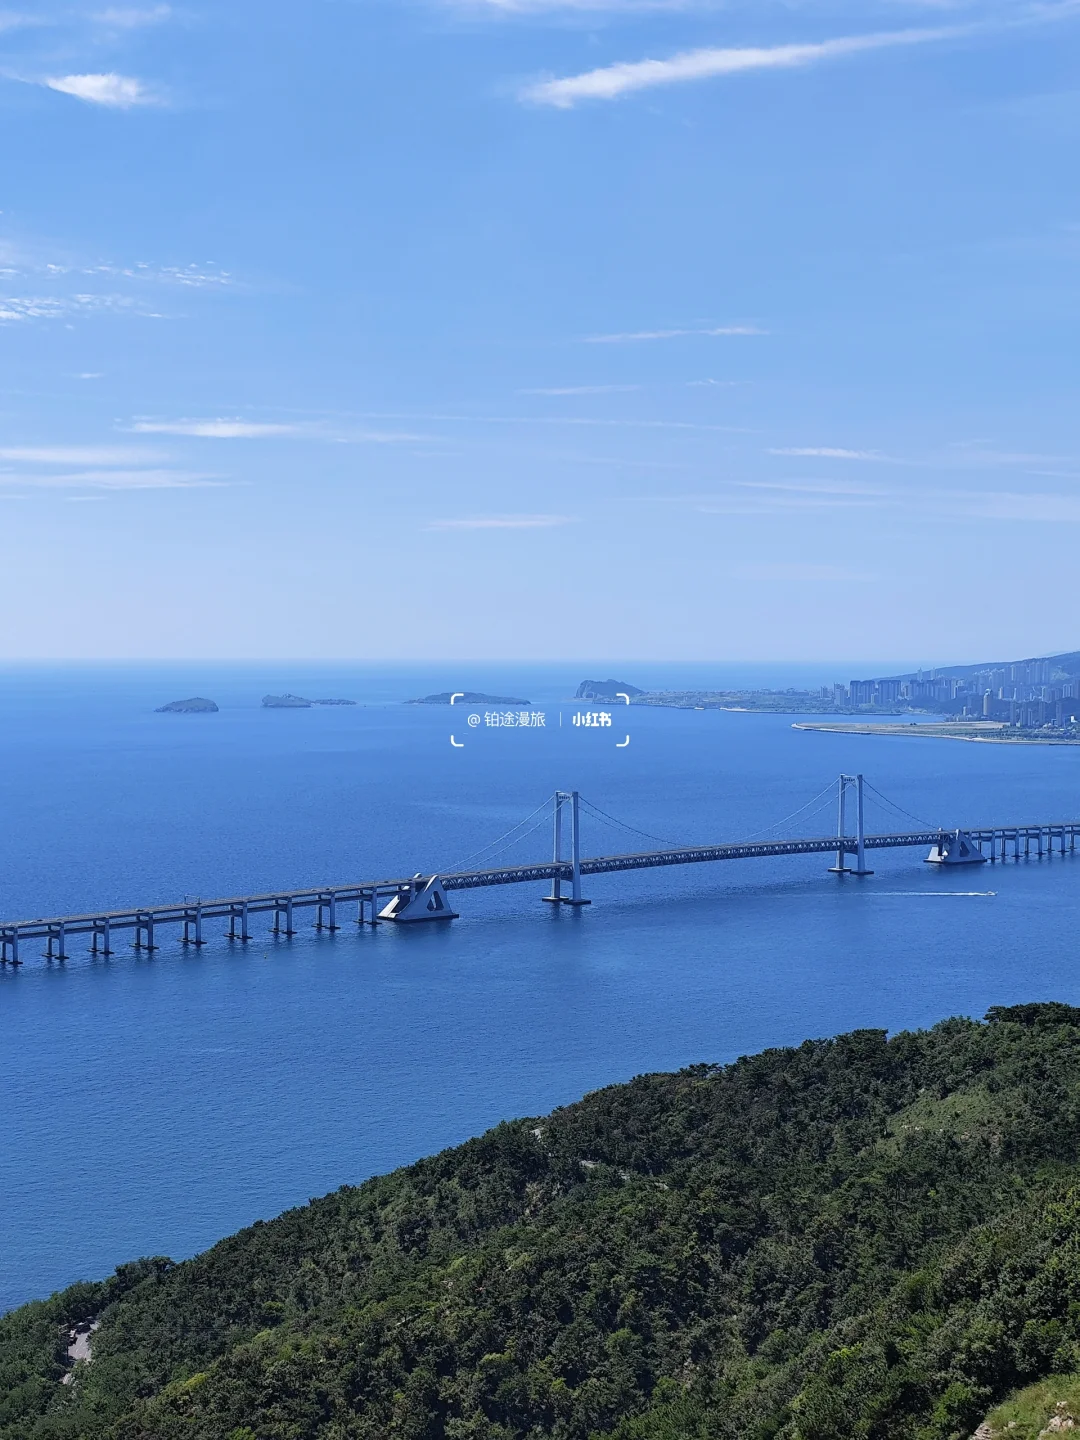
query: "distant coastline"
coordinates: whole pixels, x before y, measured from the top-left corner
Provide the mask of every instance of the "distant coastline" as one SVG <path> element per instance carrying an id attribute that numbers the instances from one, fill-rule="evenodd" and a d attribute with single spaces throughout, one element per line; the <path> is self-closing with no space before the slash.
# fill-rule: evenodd
<path id="1" fill-rule="evenodd" d="M 895 737 L 899 736 L 993 744 L 1059 746 L 1080 746 L 1080 739 L 1067 735 L 1052 735 L 1019 733 L 1005 722 L 980 722 L 885 724 L 851 722 L 827 723 L 805 722 L 793 722 L 792 729 L 838 734 Z"/>

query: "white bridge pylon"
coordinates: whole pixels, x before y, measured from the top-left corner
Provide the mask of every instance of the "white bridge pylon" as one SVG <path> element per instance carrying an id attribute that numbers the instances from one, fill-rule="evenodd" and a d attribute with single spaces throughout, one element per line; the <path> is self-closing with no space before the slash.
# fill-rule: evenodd
<path id="1" fill-rule="evenodd" d="M 864 782 L 862 773 L 855 775 L 840 774 L 838 784 L 838 812 L 837 831 L 838 845 L 835 865 L 829 868 L 831 873 L 864 876 L 872 875 L 873 871 L 867 868 L 865 861 Z M 848 837 L 846 820 L 847 798 L 849 790 L 855 791 L 856 819 L 856 836 Z M 854 866 L 846 864 L 852 838 L 856 845 Z"/>
<path id="2" fill-rule="evenodd" d="M 568 897 L 562 894 L 562 879 L 557 871 L 552 875 L 552 892 L 543 898 L 547 903 L 564 904 L 576 907 L 591 904 L 589 900 L 581 897 L 580 811 L 580 796 L 577 790 L 568 792 L 556 791 L 554 795 L 553 830 L 553 864 L 557 866 L 563 863 L 562 844 L 562 820 L 564 807 L 569 809 L 570 821 L 570 837 L 571 893 Z"/>

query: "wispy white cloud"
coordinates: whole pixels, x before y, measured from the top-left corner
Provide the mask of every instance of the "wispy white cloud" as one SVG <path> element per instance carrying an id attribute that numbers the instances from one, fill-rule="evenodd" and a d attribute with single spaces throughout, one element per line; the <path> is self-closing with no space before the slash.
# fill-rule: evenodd
<path id="1" fill-rule="evenodd" d="M 656 429 L 724 433 L 757 433 L 747 427 L 656 419 L 534 415 L 526 416 L 459 414 L 443 412 L 414 413 L 404 412 L 384 412 L 373 417 L 446 422 L 462 424 L 587 427 Z"/>
<path id="2" fill-rule="evenodd" d="M 66 319 L 72 316 L 124 312 L 148 318 L 163 318 L 156 312 L 147 310 L 131 297 L 119 294 L 102 294 L 78 293 L 64 296 L 0 296 L 0 324 Z"/>
<path id="3" fill-rule="evenodd" d="M 158 421 L 152 420 L 138 420 L 128 427 L 132 433 L 182 436 L 203 438 L 250 439 L 281 437 L 301 437 L 311 434 L 311 427 L 299 424 L 253 422 L 237 419 L 217 418 L 204 420 L 186 419 Z"/>
<path id="4" fill-rule="evenodd" d="M 691 9 L 713 8 L 717 0 L 451 0 L 457 8 L 507 16 L 514 15 L 527 16 L 559 12 L 605 12 L 617 15 L 675 11 Z"/>
<path id="5" fill-rule="evenodd" d="M 839 482 L 735 482 L 729 489 L 711 496 L 672 497 L 692 504 L 700 514 L 760 516 L 783 512 L 806 513 L 836 510 L 888 510 L 908 520 L 1061 524 L 1080 524 L 1080 494 L 1053 492 L 1013 492 L 986 490 L 895 490 L 843 485 Z"/>
<path id="6" fill-rule="evenodd" d="M 516 393 L 526 395 L 551 396 L 555 397 L 581 395 L 590 395 L 639 391 L 643 387 L 638 384 L 602 384 L 598 385 L 587 385 L 520 389 Z"/>
<path id="7" fill-rule="evenodd" d="M 816 457 L 846 460 L 880 460 L 884 458 L 878 451 L 848 449 L 833 447 L 780 447 L 769 449 L 768 453 L 779 456 L 802 457 Z"/>
<path id="8" fill-rule="evenodd" d="M 0 33 L 26 28 L 49 25 L 50 21 L 44 16 L 33 16 L 23 12 L 0 10 Z"/>
<path id="9" fill-rule="evenodd" d="M 72 96 L 85 102 L 110 108 L 126 109 L 136 106 L 156 103 L 156 97 L 143 82 L 135 78 L 114 73 L 89 73 L 46 78 L 41 83 L 53 90 Z"/>
<path id="10" fill-rule="evenodd" d="M 862 496 L 837 492 L 757 492 L 733 491 L 695 507 L 701 514 L 730 515 L 761 515 L 782 512 L 807 512 L 856 509 L 867 510 L 896 506 L 899 502 L 888 497 L 874 495 Z"/>
<path id="11" fill-rule="evenodd" d="M 0 464 L 10 464 L 11 468 L 0 469 L 0 488 L 7 494 L 13 487 L 23 490 L 83 490 L 102 491 L 216 488 L 233 482 L 218 474 L 169 468 L 167 452 L 153 446 L 52 444 L 8 446 L 0 448 Z"/>
<path id="12" fill-rule="evenodd" d="M 140 418 L 125 427 L 129 433 L 211 439 L 298 439 L 341 444 L 393 444 L 427 442 L 433 437 L 417 433 L 336 427 L 323 422 L 295 422 L 255 421 L 234 417 L 163 419 Z"/>
<path id="13" fill-rule="evenodd" d="M 209 474 L 174 471 L 166 469 L 132 469 L 128 470 L 89 470 L 61 473 L 44 471 L 26 473 L 0 472 L 0 485 L 39 489 L 59 489 L 82 488 L 109 490 L 149 490 L 207 488 L 218 488 L 231 482 Z"/>
<path id="14" fill-rule="evenodd" d="M 829 480 L 749 480 L 732 482 L 737 488 L 774 492 L 831 495 L 887 496 L 892 493 L 880 487 L 856 482 Z"/>
<path id="15" fill-rule="evenodd" d="M 583 337 L 586 343 L 625 343 L 655 341 L 694 336 L 757 336 L 767 334 L 765 330 L 753 325 L 730 325 L 726 326 L 701 328 L 679 328 L 660 330 L 602 334 Z"/>
<path id="16" fill-rule="evenodd" d="M 147 7 L 110 7 L 96 13 L 92 17 L 94 21 L 109 28 L 131 30 L 161 23 L 171 19 L 173 12 L 170 5 L 162 3 Z"/>
<path id="17" fill-rule="evenodd" d="M 963 496 L 962 517 L 996 521 L 1052 523 L 1080 523 L 1080 496 L 1049 493 L 974 492 Z M 954 500 L 959 497 L 945 497 Z"/>
<path id="18" fill-rule="evenodd" d="M 586 100 L 609 100 L 644 89 L 760 70 L 791 70 L 878 50 L 938 42 L 966 33 L 965 27 L 952 26 L 883 32 L 837 38 L 820 42 L 789 44 L 767 47 L 705 48 L 679 53 L 667 59 L 617 63 L 569 77 L 547 79 L 530 84 L 521 91 L 522 100 L 566 109 Z"/>
<path id="19" fill-rule="evenodd" d="M 110 446 L 112 447 L 51 445 L 47 446 L 21 446 L 0 448 L 0 460 L 26 464 L 104 466 L 137 464 L 161 458 L 161 452 L 141 447 Z"/>
<path id="20" fill-rule="evenodd" d="M 147 261 L 128 266 L 103 264 L 81 267 L 74 272 L 83 275 L 106 275 L 119 278 L 179 285 L 190 288 L 227 287 L 235 284 L 235 276 L 211 264 L 179 266 L 170 265 L 156 266 Z M 48 268 L 54 273 L 64 273 L 55 265 Z"/>
<path id="21" fill-rule="evenodd" d="M 1014 468 L 1053 478 L 1071 478 L 1075 470 L 1064 471 L 1044 468 L 1048 466 L 1076 467 L 1075 457 L 1026 451 L 995 449 L 986 441 L 954 442 L 941 450 L 906 456 L 892 455 L 878 450 L 823 446 L 801 446 L 771 447 L 765 453 L 779 457 L 812 458 L 841 461 L 872 462 L 894 466 L 942 470 L 966 470 Z"/>
<path id="22" fill-rule="evenodd" d="M 1072 457 L 1033 452 L 1021 452 L 993 449 L 980 442 L 962 442 L 950 446 L 946 454 L 946 463 L 950 465 L 997 467 L 1027 467 L 1041 465 L 1074 463 Z"/>
<path id="23" fill-rule="evenodd" d="M 181 265 L 157 265 L 145 260 L 126 265 L 108 262 L 86 263 L 62 263 L 56 260 L 45 260 L 21 252 L 9 242 L 0 242 L 0 258 L 3 262 L 0 275 L 32 275 L 55 281 L 70 276 L 90 277 L 103 276 L 119 279 L 174 284 L 190 288 L 223 288 L 237 284 L 234 275 L 210 262 Z"/>
<path id="24" fill-rule="evenodd" d="M 424 528 L 430 530 L 450 531 L 493 530 L 515 530 L 552 528 L 572 523 L 571 517 L 556 515 L 501 515 L 496 516 L 450 519 L 440 519 L 429 522 Z"/>

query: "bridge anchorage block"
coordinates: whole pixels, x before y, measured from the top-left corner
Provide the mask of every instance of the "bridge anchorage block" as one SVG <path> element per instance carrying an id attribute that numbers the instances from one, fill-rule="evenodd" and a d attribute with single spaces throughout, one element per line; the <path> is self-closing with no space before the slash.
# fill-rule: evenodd
<path id="1" fill-rule="evenodd" d="M 410 923 L 437 920 L 450 920 L 459 917 L 452 911 L 439 876 L 431 876 L 424 884 L 422 875 L 417 875 L 410 890 L 397 893 L 379 913 L 378 919 L 403 923 Z"/>
<path id="2" fill-rule="evenodd" d="M 943 833 L 937 844 L 932 848 L 924 863 L 952 866 L 959 865 L 975 865 L 986 863 L 987 857 L 980 852 L 978 848 L 966 833 L 958 829 L 950 833 Z"/>

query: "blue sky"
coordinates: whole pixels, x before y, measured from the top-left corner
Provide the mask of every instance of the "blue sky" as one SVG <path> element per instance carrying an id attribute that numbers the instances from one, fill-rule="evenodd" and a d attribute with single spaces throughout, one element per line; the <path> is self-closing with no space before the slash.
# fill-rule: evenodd
<path id="1" fill-rule="evenodd" d="M 662 659 L 977 658 L 1080 647 L 1074 596 L 1080 528 L 1080 438 L 1077 434 L 1080 82 L 1080 4 L 1000 0 L 799 0 L 785 4 L 663 0 L 235 0 L 221 5 L 35 3 L 0 11 L 0 101 L 5 140 L 0 200 L 0 525 L 0 655 L 8 657 L 636 657 Z"/>

